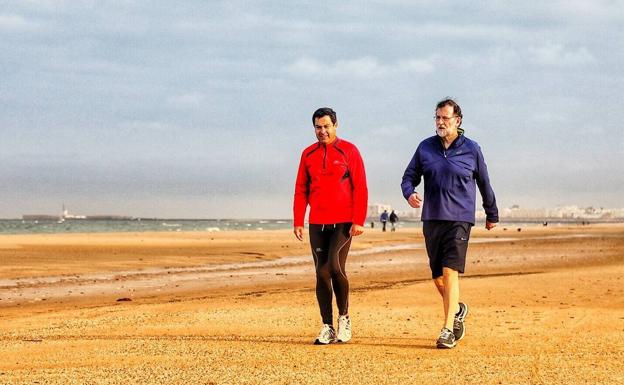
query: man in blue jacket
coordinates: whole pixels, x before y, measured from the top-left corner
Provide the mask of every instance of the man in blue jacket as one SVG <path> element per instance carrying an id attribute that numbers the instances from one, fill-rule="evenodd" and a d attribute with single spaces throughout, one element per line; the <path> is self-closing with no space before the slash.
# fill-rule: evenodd
<path id="1" fill-rule="evenodd" d="M 380 215 L 380 221 L 382 224 L 382 232 L 386 232 L 386 226 L 389 216 L 388 218 L 388 214 L 387 210 L 383 210 L 385 211 Z"/>
<path id="2" fill-rule="evenodd" d="M 498 212 L 495 196 L 490 183 L 486 165 L 479 145 L 463 135 L 461 107 L 452 99 L 444 99 L 437 104 L 435 119 L 436 135 L 423 140 L 419 145 L 404 173 L 401 186 L 403 194 L 411 207 L 418 208 L 422 207 L 423 232 L 433 280 L 443 300 L 445 321 L 436 344 L 438 348 L 453 348 L 459 340 L 463 338 L 465 331 L 464 321 L 468 311 L 468 305 L 459 301 L 459 274 L 464 272 L 466 255 L 470 231 L 475 222 L 476 188 L 478 185 L 486 215 L 486 229 L 493 229 L 498 221 Z M 424 176 L 424 200 L 415 189 L 421 180 Z"/>

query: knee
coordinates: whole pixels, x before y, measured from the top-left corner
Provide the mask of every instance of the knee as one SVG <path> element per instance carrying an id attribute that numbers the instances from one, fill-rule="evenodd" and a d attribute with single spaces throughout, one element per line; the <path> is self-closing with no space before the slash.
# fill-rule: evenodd
<path id="1" fill-rule="evenodd" d="M 443 270 L 443 275 L 442 280 L 443 278 L 444 282 L 450 282 L 448 283 L 454 282 L 458 280 L 458 271 L 451 268 L 444 267 Z"/>
<path id="2" fill-rule="evenodd" d="M 328 269 L 329 273 L 332 277 L 334 277 L 342 276 L 346 277 L 345 271 L 337 260 L 333 261 L 335 262 L 329 263 Z"/>
<path id="3" fill-rule="evenodd" d="M 341 270 L 340 266 L 332 266 L 329 270 L 330 275 L 333 277 L 341 277 L 346 276 L 346 275 L 342 269 Z"/>
<path id="4" fill-rule="evenodd" d="M 316 275 L 318 280 L 326 281 L 330 279 L 331 277 L 331 273 L 330 268 L 327 263 L 323 265 L 317 267 L 316 271 Z"/>

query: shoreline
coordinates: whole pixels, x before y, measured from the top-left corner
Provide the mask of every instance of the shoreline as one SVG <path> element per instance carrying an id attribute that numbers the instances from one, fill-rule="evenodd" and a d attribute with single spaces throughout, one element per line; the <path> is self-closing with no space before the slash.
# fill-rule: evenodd
<path id="1" fill-rule="evenodd" d="M 97 302 L 99 298 L 117 298 L 140 299 L 158 295 L 181 296 L 191 293 L 255 286 L 260 287 L 306 282 L 314 275 L 307 243 L 292 241 L 290 231 L 276 230 L 271 232 L 228 232 L 216 237 L 211 233 L 203 237 L 193 233 L 67 234 L 52 236 L 23 236 L 16 242 L 7 242 L 7 237 L 0 236 L 0 253 L 21 248 L 43 249 L 43 253 L 53 249 L 55 257 L 40 261 L 54 272 L 62 271 L 69 264 L 74 267 L 77 261 L 71 261 L 71 254 L 79 254 L 102 243 L 108 246 L 90 258 L 101 261 L 95 269 L 83 269 L 60 274 L 45 274 L 39 267 L 11 278 L 9 266 L 0 266 L 0 308 L 79 301 Z M 400 230 L 394 233 L 373 233 L 355 240 L 348 261 L 348 273 L 357 280 L 359 276 L 374 275 L 386 276 L 408 270 L 418 278 L 428 277 L 428 266 L 422 236 L 409 230 Z M 516 243 L 529 244 L 575 243 L 583 244 L 624 230 L 624 226 L 611 225 L 579 228 L 529 228 L 522 232 L 474 230 L 470 242 L 470 250 L 503 248 L 513 249 Z M 493 270 L 494 273 L 523 272 L 522 268 L 553 267 L 559 262 L 556 257 L 538 258 L 528 261 L 526 253 L 519 253 L 506 259 L 505 263 Z M 125 269 L 116 264 L 116 247 L 131 252 L 146 248 L 159 258 L 147 256 L 137 259 Z M 174 247 L 183 254 L 202 249 L 209 254 L 201 259 L 190 255 L 173 257 L 167 255 Z M 567 259 L 588 263 L 601 263 L 581 256 Z M 258 247 L 258 238 L 268 252 L 251 251 L 249 247 Z M 469 251 L 468 266 L 481 263 L 480 259 L 472 259 Z M 182 263 L 173 263 L 172 259 L 187 259 Z M 472 273 L 468 268 L 466 277 Z"/>
<path id="2" fill-rule="evenodd" d="M 180 232 L 193 233 L 215 233 L 237 231 L 266 231 L 287 230 L 292 228 L 292 220 L 275 219 L 241 219 L 237 220 L 229 219 L 152 219 L 140 221 L 132 220 L 113 221 L 99 220 L 69 219 L 60 223 L 54 220 L 44 221 L 26 221 L 18 219 L 0 219 L 0 236 L 11 235 L 51 235 L 74 234 L 108 234 L 157 233 L 164 234 Z M 599 219 L 593 218 L 501 218 L 501 225 L 512 228 L 519 227 L 541 227 L 545 225 L 553 227 L 586 226 L 608 224 L 624 224 L 624 218 Z M 399 229 L 417 229 L 423 227 L 420 219 L 411 218 L 401 220 L 397 225 Z M 380 229 L 381 225 L 376 218 L 369 218 L 365 223 L 365 228 L 369 231 L 376 231 Z M 477 218 L 476 227 L 482 227 L 485 221 Z M 375 224 L 375 228 L 370 227 L 371 222 Z"/>

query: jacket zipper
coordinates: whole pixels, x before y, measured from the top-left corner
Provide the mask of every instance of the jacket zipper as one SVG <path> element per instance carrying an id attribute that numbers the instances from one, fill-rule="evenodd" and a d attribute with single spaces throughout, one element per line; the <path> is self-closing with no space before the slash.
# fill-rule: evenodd
<path id="1" fill-rule="evenodd" d="M 323 164 L 323 168 L 325 171 L 326 167 L 326 160 L 327 150 L 327 146 L 324 146 L 324 151 Z"/>

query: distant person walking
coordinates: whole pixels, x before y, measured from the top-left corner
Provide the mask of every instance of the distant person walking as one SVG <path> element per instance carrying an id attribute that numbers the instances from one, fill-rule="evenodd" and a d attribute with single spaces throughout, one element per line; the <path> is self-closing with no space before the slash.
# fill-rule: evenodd
<path id="1" fill-rule="evenodd" d="M 436 135 L 423 140 L 419 145 L 404 173 L 401 186 L 404 197 L 412 208 L 422 208 L 423 231 L 433 280 L 443 300 L 445 318 L 443 326 L 436 344 L 438 348 L 453 348 L 465 333 L 464 321 L 469 309 L 465 303 L 459 302 L 459 274 L 464 272 L 466 255 L 470 231 L 475 222 L 476 187 L 478 185 L 486 215 L 486 229 L 493 229 L 498 221 L 498 211 L 494 192 L 490 184 L 487 168 L 479 145 L 463 135 L 464 130 L 460 128 L 463 116 L 459 105 L 451 99 L 444 99 L 436 105 L 435 121 Z M 415 190 L 424 175 L 424 199 Z"/>
<path id="2" fill-rule="evenodd" d="M 392 210 L 389 216 L 389 220 L 391 224 L 391 231 L 394 232 L 395 232 L 395 224 L 400 220 L 394 210 Z"/>
<path id="3" fill-rule="evenodd" d="M 314 344 L 328 344 L 334 342 L 347 342 L 352 338 L 351 323 L 349 316 L 349 284 L 345 268 L 346 261 L 352 238 L 363 233 L 367 212 L 368 192 L 364 164 L 359 152 L 355 145 L 335 136 L 338 125 L 336 113 L 330 108 L 320 108 L 314 112 L 312 119 L 316 136 L 318 141 L 303 150 L 296 179 L 293 208 L 294 218 L 294 234 L 298 240 L 303 241 L 304 219 L 307 207 L 310 204 L 309 221 L 309 236 L 316 273 L 316 293 L 323 324 Z M 332 291 L 335 295 L 339 313 L 337 334 L 333 325 Z"/>
<path id="4" fill-rule="evenodd" d="M 382 231 L 385 232 L 386 232 L 386 225 L 389 218 L 387 210 L 384 210 L 382 214 L 380 216 L 380 221 L 382 224 Z"/>

